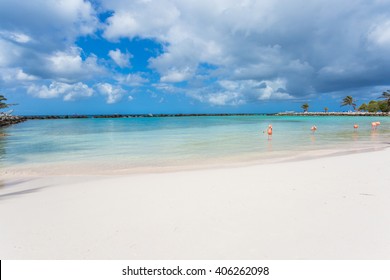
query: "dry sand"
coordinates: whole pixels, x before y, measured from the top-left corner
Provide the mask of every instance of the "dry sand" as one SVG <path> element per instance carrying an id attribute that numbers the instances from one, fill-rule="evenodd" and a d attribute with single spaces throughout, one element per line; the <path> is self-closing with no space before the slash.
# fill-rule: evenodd
<path id="1" fill-rule="evenodd" d="M 390 148 L 379 151 L 272 164 L 150 174 L 134 174 L 122 176 L 54 176 L 23 178 L 10 176 L 0 179 L 0 259 L 390 259 Z"/>

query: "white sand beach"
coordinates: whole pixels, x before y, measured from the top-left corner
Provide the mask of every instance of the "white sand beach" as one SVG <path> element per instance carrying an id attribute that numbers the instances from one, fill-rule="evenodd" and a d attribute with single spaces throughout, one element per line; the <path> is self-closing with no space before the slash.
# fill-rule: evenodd
<path id="1" fill-rule="evenodd" d="M 0 180 L 0 259 L 390 259 L 390 173 L 388 169 L 390 162 L 390 149 L 376 151 L 270 164 L 160 173 L 96 176 L 56 176 L 34 177 L 6 176 Z"/>

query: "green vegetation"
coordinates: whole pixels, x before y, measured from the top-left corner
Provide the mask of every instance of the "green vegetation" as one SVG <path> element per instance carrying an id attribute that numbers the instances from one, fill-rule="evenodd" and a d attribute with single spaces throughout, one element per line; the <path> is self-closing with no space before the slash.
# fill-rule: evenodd
<path id="1" fill-rule="evenodd" d="M 5 99 L 5 96 L 0 94 L 0 110 L 3 109 L 7 108 L 11 106 L 18 105 L 16 104 L 10 104 L 3 102 L 8 100 L 7 99 L 6 97 Z"/>
<path id="2" fill-rule="evenodd" d="M 390 112 L 390 90 L 386 90 L 388 91 L 383 92 L 381 96 L 377 99 L 385 99 L 378 101 L 374 100 L 370 100 L 368 104 L 364 103 L 359 106 L 358 111 L 360 111 L 374 113 L 381 111 L 382 112 Z"/>
<path id="3" fill-rule="evenodd" d="M 8 100 L 2 95 L 0 95 L 0 109 L 8 108 L 9 106 L 9 104 L 7 104 L 4 102 L 2 102 Z"/>
<path id="4" fill-rule="evenodd" d="M 359 105 L 358 111 L 368 111 L 368 107 L 366 103 L 363 103 L 360 107 Z"/>
<path id="5" fill-rule="evenodd" d="M 352 106 L 354 111 L 356 111 L 356 105 L 355 101 L 356 102 L 352 97 L 353 96 L 346 96 L 343 100 L 342 104 L 340 105 L 343 106 Z"/>
<path id="6" fill-rule="evenodd" d="M 307 112 L 309 107 L 309 104 L 308 103 L 304 103 L 301 107 L 304 111 L 305 112 Z"/>
<path id="7" fill-rule="evenodd" d="M 372 100 L 368 103 L 367 110 L 369 112 L 378 112 L 380 109 L 378 102 L 374 100 Z"/>

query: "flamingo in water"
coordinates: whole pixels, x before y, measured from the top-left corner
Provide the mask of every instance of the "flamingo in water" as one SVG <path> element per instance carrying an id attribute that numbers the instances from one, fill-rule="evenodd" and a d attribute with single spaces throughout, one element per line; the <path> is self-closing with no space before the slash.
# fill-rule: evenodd
<path id="1" fill-rule="evenodd" d="M 272 138 L 272 126 L 271 123 L 268 127 L 267 131 L 268 137 L 268 139 Z"/>

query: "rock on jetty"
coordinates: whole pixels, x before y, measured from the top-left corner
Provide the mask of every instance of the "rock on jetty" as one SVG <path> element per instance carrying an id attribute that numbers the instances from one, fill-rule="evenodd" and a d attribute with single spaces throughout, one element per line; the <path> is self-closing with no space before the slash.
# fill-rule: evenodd
<path id="1" fill-rule="evenodd" d="M 3 127 L 15 124 L 26 121 L 26 117 L 14 116 L 8 114 L 0 113 L 0 127 Z"/>
<path id="2" fill-rule="evenodd" d="M 37 115 L 33 116 L 25 116 L 24 118 L 27 120 L 39 120 L 56 119 L 82 119 L 89 118 L 89 116 L 85 115 Z"/>

